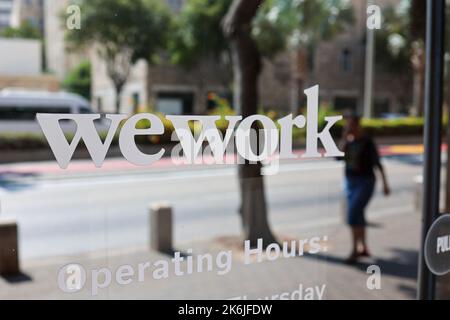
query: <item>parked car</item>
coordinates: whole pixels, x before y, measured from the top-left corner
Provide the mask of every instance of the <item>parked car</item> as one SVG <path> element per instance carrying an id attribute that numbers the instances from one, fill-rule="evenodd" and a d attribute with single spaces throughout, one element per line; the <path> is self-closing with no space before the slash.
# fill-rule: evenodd
<path id="1" fill-rule="evenodd" d="M 10 132 L 11 133 L 23 133 L 38 134 L 42 132 L 40 127 L 36 120 L 36 113 L 56 113 L 79 114 L 93 113 L 90 103 L 82 97 L 75 94 L 64 92 L 58 92 L 36 91 L 16 89 L 4 89 L 0 91 L 0 133 Z M 62 121 L 61 126 L 64 132 L 75 132 L 76 126 L 72 121 Z M 95 123 L 99 131 L 108 130 L 107 122 L 102 120 Z"/>

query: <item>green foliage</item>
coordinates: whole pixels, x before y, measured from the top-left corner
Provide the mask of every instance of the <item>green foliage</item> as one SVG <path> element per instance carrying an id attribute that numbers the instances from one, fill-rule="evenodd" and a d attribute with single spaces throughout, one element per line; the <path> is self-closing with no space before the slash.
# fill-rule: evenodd
<path id="1" fill-rule="evenodd" d="M 25 134 L 21 134 L 10 132 L 12 133 L 0 133 L 0 150 L 4 151 L 13 150 L 26 150 L 43 149 L 48 147 L 48 143 L 43 135 Z"/>
<path id="2" fill-rule="evenodd" d="M 219 115 L 224 117 L 227 116 L 232 115 L 236 115 L 236 114 L 235 110 L 233 110 L 228 100 L 219 96 L 219 95 L 215 94 L 211 94 L 211 100 L 215 102 L 216 108 L 208 112 L 211 115 Z"/>
<path id="3" fill-rule="evenodd" d="M 189 0 L 186 4 L 175 22 L 175 30 L 171 36 L 169 45 L 172 62 L 187 67 L 191 67 L 203 59 L 213 57 L 220 60 L 223 54 L 228 50 L 228 45 L 222 31 L 221 22 L 228 10 L 232 0 L 210 1 L 212 0 Z"/>
<path id="4" fill-rule="evenodd" d="M 354 21 L 353 12 L 350 1 L 344 0 L 307 0 L 303 1 L 287 0 L 266 0 L 253 22 L 252 33 L 263 55 L 270 58 L 290 46 L 304 46 L 311 48 L 318 40 L 331 38 L 343 30 L 346 26 Z M 176 27 L 170 42 L 170 47 L 172 62 L 188 67 L 192 66 L 205 57 L 214 57 L 220 60 L 228 50 L 228 45 L 222 31 L 222 22 L 232 2 L 231 0 L 214 1 L 210 0 L 189 0 L 177 19 L 175 25 Z"/>
<path id="5" fill-rule="evenodd" d="M 75 93 L 80 95 L 84 97 L 89 100 L 91 99 L 91 65 L 89 61 L 82 61 L 75 69 L 71 70 L 63 82 L 63 86 L 67 91 Z"/>
<path id="6" fill-rule="evenodd" d="M 390 119 L 363 119 L 361 124 L 364 130 L 369 134 L 376 137 L 403 136 L 423 136 L 424 119 L 419 117 L 406 117 L 408 118 Z M 340 137 L 342 133 L 343 126 L 345 125 L 345 121 L 341 121 L 333 128 L 332 133 L 334 137 Z"/>
<path id="7" fill-rule="evenodd" d="M 425 40 L 426 18 L 426 1 L 420 0 L 402 0 L 395 5 L 388 6 L 383 12 L 384 22 L 384 27 L 376 32 L 376 55 L 381 67 L 388 71 L 392 71 L 396 73 L 409 72 L 412 70 L 411 58 L 414 54 L 415 49 L 423 47 Z"/>
<path id="8" fill-rule="evenodd" d="M 104 57 L 113 56 L 126 51 L 128 52 L 133 63 L 142 58 L 148 61 L 154 61 L 155 55 L 160 49 L 165 47 L 168 35 L 170 31 L 171 18 L 170 13 L 164 4 L 156 0 L 80 0 L 78 2 L 81 8 L 81 30 L 68 30 L 66 36 L 70 46 L 76 48 L 88 46 L 96 43 L 100 45 Z"/>
<path id="9" fill-rule="evenodd" d="M 423 134 L 424 118 L 408 117 L 409 118 L 393 119 L 363 119 L 362 124 L 363 127 L 366 131 L 375 136 L 396 136 L 419 135 Z"/>
<path id="10" fill-rule="evenodd" d="M 1 31 L 0 33 L 0 37 L 9 38 L 15 38 L 36 39 L 42 39 L 42 35 L 39 29 L 33 25 L 28 21 L 23 21 L 19 27 L 8 27 Z"/>
<path id="11" fill-rule="evenodd" d="M 253 27 L 253 35 L 262 53 L 269 57 L 274 55 L 288 47 L 302 47 L 309 48 L 315 45 L 319 40 L 332 38 L 337 34 L 343 31 L 349 24 L 353 23 L 354 19 L 353 10 L 350 1 L 344 0 L 306 0 L 302 1 L 288 0 L 266 0 L 254 20 Z"/>
<path id="12" fill-rule="evenodd" d="M 164 131 L 163 135 L 155 136 L 136 136 L 136 142 L 140 144 L 166 144 L 171 142 L 171 137 L 174 131 L 174 127 L 171 121 L 165 118 L 164 114 L 157 112 L 155 114 L 161 121 L 164 127 Z M 147 129 L 151 127 L 151 123 L 147 120 L 140 120 L 136 125 L 136 129 Z"/>
<path id="13" fill-rule="evenodd" d="M 120 97 L 124 86 L 128 79 L 132 65 L 140 59 L 144 59 L 150 63 L 156 63 L 161 50 L 166 48 L 168 35 L 171 29 L 171 16 L 169 10 L 161 1 L 155 0 L 80 0 L 76 2 L 81 7 L 81 30 L 67 30 L 66 37 L 69 49 L 75 50 L 94 45 L 99 55 L 105 62 L 108 75 L 114 85 L 116 96 Z M 120 113 L 120 99 L 116 99 L 116 112 Z M 65 17 L 63 13 L 62 18 L 65 23 Z"/>
<path id="14" fill-rule="evenodd" d="M 402 1 L 398 6 L 390 6 L 385 9 L 383 13 L 384 21 L 384 28 L 376 32 L 376 51 L 377 61 L 382 68 L 386 71 L 391 71 L 397 73 L 411 71 L 411 56 L 413 53 L 413 34 L 410 27 L 411 21 L 411 17 L 409 13 L 410 5 L 409 1 Z"/>

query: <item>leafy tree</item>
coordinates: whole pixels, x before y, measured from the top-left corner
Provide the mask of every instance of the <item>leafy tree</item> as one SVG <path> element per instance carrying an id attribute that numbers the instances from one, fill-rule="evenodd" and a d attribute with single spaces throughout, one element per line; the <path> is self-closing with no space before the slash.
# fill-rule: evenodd
<path id="1" fill-rule="evenodd" d="M 223 65 L 231 63 L 234 76 L 234 108 L 245 117 L 257 113 L 258 105 L 258 81 L 262 68 L 262 60 L 264 56 L 270 58 L 286 49 L 303 47 L 312 48 L 319 40 L 330 38 L 343 29 L 346 23 L 352 21 L 352 13 L 344 0 L 307 0 L 303 1 L 285 0 L 220 1 L 202 0 L 189 0 L 177 20 L 176 29 L 171 47 L 173 62 L 190 67 L 197 66 L 203 59 L 213 57 Z M 267 211 L 264 190 L 264 182 L 261 175 L 261 164 L 245 164 L 239 166 L 239 176 L 241 191 L 241 212 L 246 239 L 253 240 L 264 237 L 266 244 L 274 240 L 267 218 Z M 304 80 L 307 75 L 305 71 L 301 76 Z"/>
<path id="2" fill-rule="evenodd" d="M 169 46 L 172 63 L 179 65 L 187 69 L 194 69 L 198 72 L 208 72 L 203 67 L 209 67 L 201 63 L 207 60 L 214 61 L 218 68 L 216 75 L 225 87 L 229 87 L 232 78 L 231 71 L 231 61 L 228 43 L 222 31 L 221 22 L 227 11 L 230 5 L 232 0 L 210 1 L 212 0 L 189 0 L 175 20 L 175 26 L 174 31 L 170 39 Z"/>
<path id="3" fill-rule="evenodd" d="M 262 56 L 256 42 L 253 38 L 251 32 L 251 24 L 264 0 L 257 0 L 252 1 L 242 0 L 234 0 L 223 22 L 223 29 L 229 40 L 231 49 L 234 68 L 236 102 L 239 103 L 241 112 L 243 117 L 247 117 L 257 112 L 258 104 L 258 79 L 262 69 Z M 241 207 L 240 211 L 242 219 L 245 239 L 250 240 L 254 245 L 258 239 L 262 239 L 267 244 L 276 241 L 272 232 L 268 221 L 263 178 L 261 174 L 261 163 L 253 164 L 247 163 L 239 165 L 239 178 L 241 194 Z"/>
<path id="4" fill-rule="evenodd" d="M 91 63 L 88 61 L 82 61 L 78 66 L 71 70 L 63 82 L 63 87 L 67 90 L 74 93 L 78 94 L 84 97 L 89 100 L 91 99 Z"/>
<path id="5" fill-rule="evenodd" d="M 214 1 L 208 0 L 191 0 L 186 3 L 175 22 L 176 29 L 172 35 L 170 45 L 172 56 L 172 62 L 188 67 L 196 64 L 204 58 L 210 58 L 211 56 L 219 58 L 228 48 L 228 44 L 221 29 L 221 21 L 230 6 L 231 0 Z"/>
<path id="6" fill-rule="evenodd" d="M 342 31 L 345 25 L 351 22 L 353 17 L 351 7 L 347 6 L 347 1 L 335 0 L 307 0 L 303 1 L 285 0 L 260 0 L 256 1 L 234 0 L 224 20 L 223 29 L 229 40 L 231 49 L 235 81 L 235 103 L 245 118 L 257 112 L 258 104 L 258 81 L 262 68 L 262 60 L 263 56 L 271 57 L 288 48 L 307 48 L 314 47 L 319 40 L 329 38 Z M 267 209 L 264 188 L 264 182 L 261 172 L 261 163 L 255 164 L 246 163 L 239 166 L 239 174 L 241 193 L 241 212 L 246 239 L 254 242 L 261 237 L 266 244 L 276 240 L 268 224 Z M 306 73 L 298 73 L 299 86 L 306 77 Z"/>
<path id="7" fill-rule="evenodd" d="M 306 0 L 302 1 L 288 0 L 267 0 L 259 11 L 253 22 L 253 35 L 262 54 L 268 57 L 273 57 L 278 53 L 287 49 L 292 50 L 296 53 L 296 67 L 294 75 L 298 90 L 299 95 L 298 100 L 302 101 L 304 84 L 308 77 L 309 71 L 309 62 L 319 42 L 325 40 L 329 40 L 345 30 L 345 28 L 354 22 L 354 16 L 351 2 L 343 0 Z M 296 113 L 297 109 L 292 111 Z"/>
<path id="8" fill-rule="evenodd" d="M 88 46 L 94 46 L 101 58 L 105 61 L 108 75 L 114 85 L 116 93 L 116 112 L 120 113 L 120 98 L 133 64 L 142 58 L 151 64 L 157 62 L 160 50 L 166 47 L 167 39 L 171 26 L 171 17 L 167 7 L 157 0 L 80 0 L 79 4 L 82 12 L 81 25 L 81 30 L 68 30 L 66 36 L 70 48 L 82 48 Z"/>
<path id="9" fill-rule="evenodd" d="M 331 39 L 339 33 L 344 31 L 347 26 L 354 22 L 354 17 L 351 2 L 343 0 L 306 0 L 302 1 L 286 0 L 267 0 L 254 20 L 253 34 L 262 53 L 267 56 L 271 56 L 285 49 L 303 47 L 309 47 L 312 45 L 317 45 L 319 41 Z"/>
<path id="10" fill-rule="evenodd" d="M 385 8 L 383 16 L 385 21 L 383 30 L 377 31 L 376 37 L 376 50 L 377 62 L 379 66 L 389 72 L 400 73 L 408 73 L 412 75 L 414 84 L 414 91 L 413 103 L 416 115 L 423 115 L 424 93 L 425 69 L 425 51 L 426 7 L 426 1 L 420 0 L 402 0 L 399 4 Z"/>

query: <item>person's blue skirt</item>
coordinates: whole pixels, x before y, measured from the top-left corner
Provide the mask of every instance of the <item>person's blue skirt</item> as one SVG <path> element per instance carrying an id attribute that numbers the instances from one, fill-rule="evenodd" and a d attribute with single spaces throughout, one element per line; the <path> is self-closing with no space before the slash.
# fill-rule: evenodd
<path id="1" fill-rule="evenodd" d="M 366 226 L 365 210 L 374 192 L 375 186 L 375 177 L 371 176 L 347 176 L 345 180 L 345 189 L 347 201 L 347 221 L 350 226 Z"/>

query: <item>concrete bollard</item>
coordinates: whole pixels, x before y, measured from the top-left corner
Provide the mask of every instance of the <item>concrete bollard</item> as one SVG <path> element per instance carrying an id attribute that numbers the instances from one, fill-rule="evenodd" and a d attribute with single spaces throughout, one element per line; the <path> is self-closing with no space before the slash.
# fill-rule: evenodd
<path id="1" fill-rule="evenodd" d="M 9 221 L 4 220 L 0 220 L 0 275 L 16 275 L 20 273 L 19 261 L 18 248 L 18 227 L 16 222 L 11 220 Z"/>
<path id="2" fill-rule="evenodd" d="M 150 206 L 150 247 L 154 250 L 165 253 L 171 252 L 173 248 L 172 243 L 172 220 L 173 222 L 172 213 L 172 208 L 169 204 L 165 203 L 155 203 Z"/>

